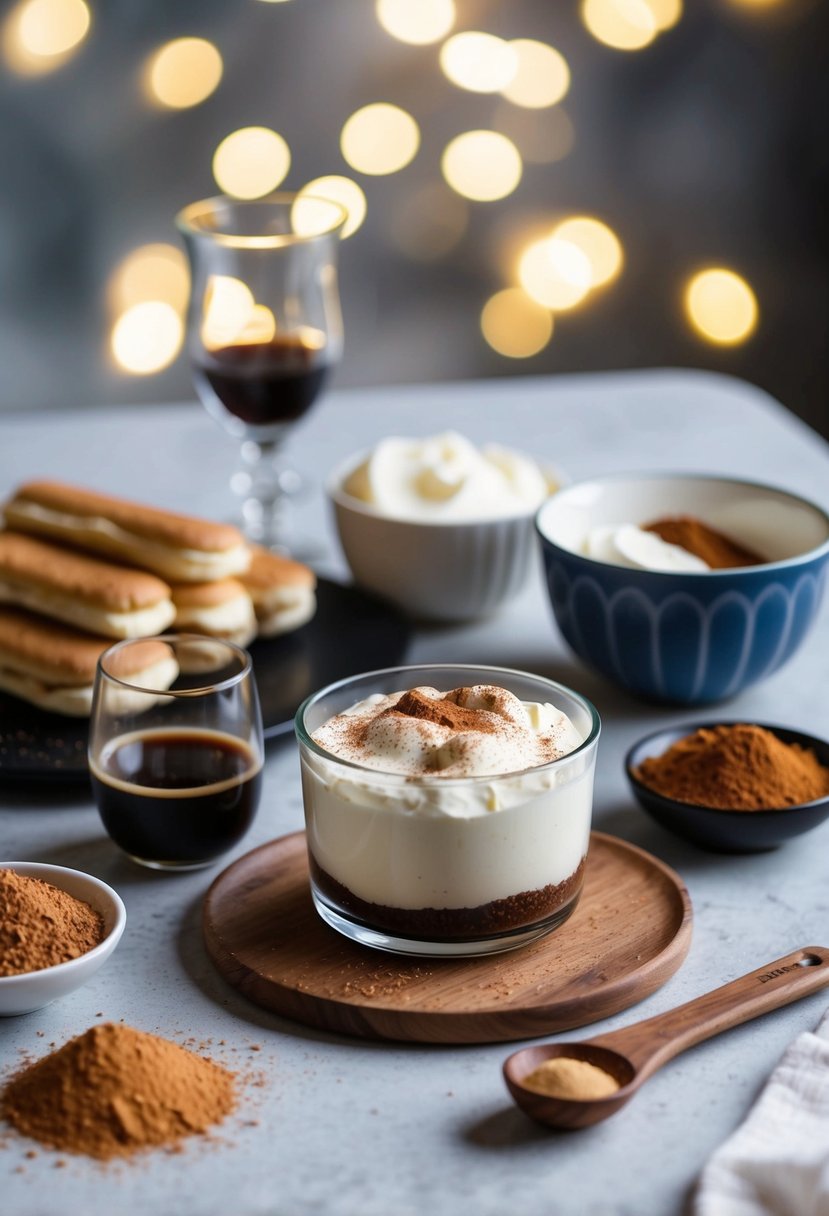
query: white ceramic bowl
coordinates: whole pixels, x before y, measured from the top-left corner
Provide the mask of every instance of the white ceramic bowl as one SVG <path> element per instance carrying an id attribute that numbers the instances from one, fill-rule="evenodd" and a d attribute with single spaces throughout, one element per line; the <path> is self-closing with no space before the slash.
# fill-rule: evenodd
<path id="1" fill-rule="evenodd" d="M 523 589 L 538 558 L 534 527 L 534 509 L 517 516 L 468 522 L 409 521 L 380 515 L 375 509 L 346 493 L 342 487 L 350 472 L 365 460 L 366 453 L 360 453 L 337 468 L 328 481 L 327 492 L 333 507 L 340 542 L 356 583 L 419 618 L 452 621 L 469 620 L 493 614 Z"/>
<path id="2" fill-rule="evenodd" d="M 0 869 L 13 869 L 17 874 L 47 882 L 86 902 L 103 916 L 105 937 L 99 945 L 75 959 L 44 969 L 11 976 L 0 976 L 0 1016 L 11 1016 L 35 1011 L 83 985 L 94 975 L 116 948 L 126 925 L 126 910 L 119 895 L 104 882 L 86 873 L 60 866 L 29 862 L 0 861 Z"/>

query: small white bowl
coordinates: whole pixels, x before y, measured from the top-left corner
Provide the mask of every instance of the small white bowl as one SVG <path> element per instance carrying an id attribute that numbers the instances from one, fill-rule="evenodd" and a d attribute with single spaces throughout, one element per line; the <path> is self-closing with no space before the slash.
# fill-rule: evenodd
<path id="1" fill-rule="evenodd" d="M 468 522 L 409 521 L 385 516 L 345 492 L 342 486 L 350 473 L 366 458 L 362 452 L 334 470 L 326 490 L 333 507 L 340 542 L 356 583 L 418 618 L 451 621 L 471 620 L 493 614 L 523 589 L 538 558 L 534 526 L 535 508 L 516 516 Z"/>
<path id="2" fill-rule="evenodd" d="M 0 1016 L 12 1016 L 35 1011 L 83 985 L 94 975 L 116 948 L 126 925 L 126 910 L 119 895 L 104 882 L 86 873 L 60 866 L 29 862 L 0 861 L 0 869 L 12 869 L 20 875 L 44 881 L 87 903 L 102 915 L 106 935 L 100 944 L 77 958 L 48 968 L 10 976 L 0 976 Z"/>

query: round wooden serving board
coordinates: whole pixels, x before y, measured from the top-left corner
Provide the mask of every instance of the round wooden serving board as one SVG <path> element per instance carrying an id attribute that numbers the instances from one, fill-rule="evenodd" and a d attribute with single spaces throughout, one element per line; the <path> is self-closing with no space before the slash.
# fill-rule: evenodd
<path id="1" fill-rule="evenodd" d="M 410 958 L 356 945 L 326 925 L 317 914 L 311 901 L 304 832 L 297 832 L 259 847 L 236 861 L 216 878 L 205 897 L 203 925 L 208 953 L 224 978 L 256 1004 L 307 1025 L 368 1038 L 463 1044 L 516 1040 L 559 1032 L 590 1023 L 629 1007 L 654 992 L 679 968 L 690 946 L 692 913 L 689 896 L 679 877 L 669 867 L 639 848 L 604 833 L 592 832 L 582 899 L 568 922 L 544 938 L 510 952 L 473 959 Z"/>

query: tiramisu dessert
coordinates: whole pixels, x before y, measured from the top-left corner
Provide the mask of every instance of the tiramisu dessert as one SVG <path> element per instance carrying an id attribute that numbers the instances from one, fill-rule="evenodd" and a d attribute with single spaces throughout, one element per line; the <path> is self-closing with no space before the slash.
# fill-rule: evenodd
<path id="1" fill-rule="evenodd" d="M 482 684 L 443 691 L 427 686 L 368 696 L 319 724 L 301 750 L 309 859 L 316 902 L 326 920 L 326 910 L 399 939 L 437 943 L 521 943 L 557 925 L 572 911 L 581 889 L 590 830 L 596 730 L 578 729 L 566 714 L 549 703 L 523 701 L 503 687 Z"/>

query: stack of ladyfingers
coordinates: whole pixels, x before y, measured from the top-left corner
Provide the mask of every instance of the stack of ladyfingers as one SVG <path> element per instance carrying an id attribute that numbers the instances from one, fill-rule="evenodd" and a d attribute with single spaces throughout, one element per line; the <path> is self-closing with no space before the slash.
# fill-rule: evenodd
<path id="1" fill-rule="evenodd" d="M 170 629 L 208 634 L 246 645 L 258 636 L 271 637 L 300 627 L 315 612 L 315 578 L 311 570 L 297 562 L 248 545 L 235 527 L 174 513 L 52 481 L 34 481 L 21 486 L 3 507 L 4 523 L 0 541 L 0 688 L 49 710 L 79 716 L 89 714 L 95 668 L 99 654 L 116 639 L 154 636 Z M 147 648 L 137 661 L 151 667 L 160 659 Z"/>

